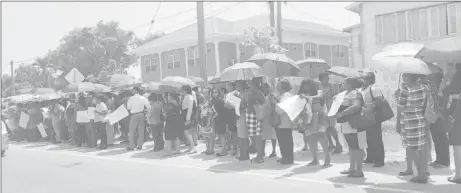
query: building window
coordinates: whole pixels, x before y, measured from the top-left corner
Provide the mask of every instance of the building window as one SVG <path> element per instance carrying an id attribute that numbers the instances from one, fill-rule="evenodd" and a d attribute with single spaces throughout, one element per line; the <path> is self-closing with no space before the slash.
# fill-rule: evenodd
<path id="1" fill-rule="evenodd" d="M 388 14 L 383 16 L 383 27 L 384 39 L 384 43 L 388 43 L 395 42 L 396 38 L 395 37 L 395 15 L 393 14 Z"/>
<path id="2" fill-rule="evenodd" d="M 305 51 L 304 49 L 305 54 L 305 58 L 318 58 L 318 45 L 314 43 L 306 43 L 304 47 Z"/>
<path id="3" fill-rule="evenodd" d="M 239 48 L 240 56 L 245 56 L 245 47 L 241 45 L 239 45 Z"/>
<path id="4" fill-rule="evenodd" d="M 180 58 L 179 51 L 177 50 L 175 51 L 170 51 L 170 53 L 168 53 L 167 58 L 167 63 L 168 69 L 179 68 L 180 66 Z"/>
<path id="5" fill-rule="evenodd" d="M 423 9 L 419 10 L 420 30 L 420 34 L 421 38 L 425 38 L 429 36 L 429 32 L 428 19 L 429 21 L 428 10 L 426 9 Z"/>
<path id="6" fill-rule="evenodd" d="M 407 31 L 406 22 L 406 16 L 405 12 L 398 12 L 396 18 L 397 22 L 395 23 L 397 23 L 396 27 L 397 25 L 396 31 L 397 41 L 405 41 L 406 39 L 407 34 L 406 29 Z"/>
<path id="7" fill-rule="evenodd" d="M 152 56 L 151 58 L 150 56 L 150 63 L 149 70 L 148 70 L 147 66 L 148 67 L 147 65 L 146 68 L 147 73 L 150 69 L 150 71 L 156 71 L 157 69 L 157 60 L 158 62 L 157 58 L 156 58 Z"/>
<path id="8" fill-rule="evenodd" d="M 196 46 L 193 47 L 189 47 L 187 50 L 187 57 L 188 65 L 191 66 L 195 66 L 197 54 L 196 56 L 196 50 L 198 50 Z"/>
<path id="9" fill-rule="evenodd" d="M 143 61 L 143 63 L 142 63 L 145 68 L 146 72 L 149 72 L 151 69 L 151 63 L 150 56 L 144 56 Z"/>
<path id="10" fill-rule="evenodd" d="M 379 44 L 383 43 L 384 36 L 383 27 L 383 16 L 377 16 L 375 17 L 376 31 L 376 43 Z"/>
<path id="11" fill-rule="evenodd" d="M 405 12 L 406 18 L 406 39 L 409 40 L 413 40 L 413 13 L 411 11 L 407 11 Z"/>
<path id="12" fill-rule="evenodd" d="M 336 45 L 337 46 L 333 46 L 333 52 L 334 56 L 340 58 L 345 57 L 345 51 L 344 46 Z"/>
<path id="13" fill-rule="evenodd" d="M 439 31 L 440 23 L 439 18 L 440 16 L 439 11 L 439 7 L 434 7 L 430 9 L 430 33 L 431 31 L 430 36 L 432 37 L 436 37 L 440 36 L 440 29 Z"/>
<path id="14" fill-rule="evenodd" d="M 448 28 L 448 34 L 454 34 L 458 33 L 458 28 L 460 27 L 461 23 L 460 19 L 456 19 L 459 18 L 461 13 L 458 13 L 457 8 L 457 4 L 450 4 L 448 5 L 447 6 L 447 10 Z M 461 4 L 458 4 L 458 10 L 461 5 Z"/>

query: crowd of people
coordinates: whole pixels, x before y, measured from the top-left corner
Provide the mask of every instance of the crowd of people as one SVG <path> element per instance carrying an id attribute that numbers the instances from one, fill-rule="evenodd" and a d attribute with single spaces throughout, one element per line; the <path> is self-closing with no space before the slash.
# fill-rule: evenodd
<path id="1" fill-rule="evenodd" d="M 242 80 L 230 82 L 224 87 L 191 88 L 187 85 L 182 86 L 180 92 L 174 92 L 145 94 L 141 88 L 135 87 L 130 92 L 112 93 L 79 93 L 68 98 L 41 103 L 18 104 L 9 108 L 6 122 L 12 134 L 12 140 L 19 141 L 26 140 L 31 142 L 47 140 L 57 143 L 68 141 L 78 147 L 85 146 L 91 148 L 105 149 L 114 144 L 116 136 L 120 136 L 121 143 L 126 143 L 128 151 L 143 148 L 143 143 L 150 139 L 154 141 L 153 151 L 165 151 L 165 156 L 180 154 L 180 146 L 183 142 L 188 148 L 186 153 L 191 154 L 197 153 L 196 147 L 200 138 L 204 140 L 206 148 L 203 154 L 221 156 L 230 155 L 241 161 L 249 160 L 253 163 L 264 163 L 266 143 L 270 140 L 271 150 L 269 157 L 277 157 L 276 149 L 278 144 L 281 156 L 278 162 L 283 165 L 294 164 L 294 150 L 293 131 L 299 132 L 303 137 L 305 146 L 302 150 L 310 150 L 313 159 L 307 166 L 319 165 L 318 144 L 322 146 L 324 158 L 322 167 L 330 167 L 333 162 L 331 153 L 340 153 L 344 150 L 338 136 L 343 135 L 348 147 L 350 167 L 340 173 L 352 178 L 364 177 L 363 164 L 370 163 L 375 167 L 385 167 L 385 153 L 381 126 L 383 121 L 390 120 L 394 115 L 392 111 L 386 114 L 385 109 L 389 105 L 382 92 L 375 84 L 375 74 L 370 72 L 360 77 L 345 78 L 342 91 L 332 89 L 328 73 L 321 73 L 317 81 L 307 78 L 302 81 L 297 95 L 307 101 L 302 112 L 293 121 L 277 104 L 293 96 L 291 81 L 281 78 L 273 88 L 260 77 L 256 77 L 249 81 Z M 416 176 L 410 180 L 417 183 L 426 183 L 429 175 L 428 163 L 435 168 L 449 167 L 450 163 L 449 145 L 453 146 L 455 165 L 455 175 L 447 180 L 456 183 L 461 183 L 461 108 L 459 94 L 461 90 L 461 67 L 457 65 L 454 74 L 440 72 L 425 77 L 413 74 L 403 74 L 401 84 L 396 94 L 398 104 L 396 130 L 402 135 L 402 142 L 406 149 L 406 157 L 407 169 L 398 175 L 413 175 L 413 163 L 417 169 Z M 129 115 L 113 125 L 105 121 L 104 117 L 123 105 L 129 110 Z M 95 117 L 88 123 L 77 123 L 77 112 L 86 110 L 90 107 L 95 107 Z M 20 128 L 17 123 L 20 112 L 26 112 L 30 118 L 26 128 Z M 327 115 L 340 94 L 343 99 L 339 108 L 331 117 Z M 46 128 L 47 138 L 43 139 L 38 129 L 41 124 Z M 432 163 L 429 159 L 433 140 L 436 158 Z M 373 115 L 374 124 L 365 124 L 366 115 Z M 231 99 L 236 97 L 242 100 L 237 108 Z M 250 158 L 251 153 L 256 153 L 256 157 Z M 214 144 L 219 139 L 219 148 Z"/>

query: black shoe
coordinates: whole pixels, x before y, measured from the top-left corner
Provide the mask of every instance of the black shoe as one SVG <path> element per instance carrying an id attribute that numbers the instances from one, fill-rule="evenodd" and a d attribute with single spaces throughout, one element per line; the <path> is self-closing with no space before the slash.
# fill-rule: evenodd
<path id="1" fill-rule="evenodd" d="M 384 167 L 385 164 L 374 164 L 373 167 L 375 168 L 379 168 Z"/>
<path id="2" fill-rule="evenodd" d="M 365 164 L 374 164 L 374 161 L 367 159 L 362 162 Z"/>
<path id="3" fill-rule="evenodd" d="M 139 150 L 142 150 L 142 146 L 140 146 L 135 149 Z"/>
<path id="4" fill-rule="evenodd" d="M 127 151 L 133 151 L 135 149 L 133 148 L 127 147 L 127 149 L 126 147 Z"/>

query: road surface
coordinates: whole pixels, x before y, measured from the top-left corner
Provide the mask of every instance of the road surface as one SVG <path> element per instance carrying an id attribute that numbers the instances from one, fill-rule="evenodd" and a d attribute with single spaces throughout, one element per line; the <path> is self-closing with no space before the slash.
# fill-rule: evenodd
<path id="1" fill-rule="evenodd" d="M 284 167 L 277 164 L 274 159 L 266 159 L 265 163 L 256 165 L 246 162 L 238 162 L 231 157 L 217 158 L 213 156 L 195 155 L 184 155 L 168 158 L 163 158 L 160 153 L 154 153 L 147 149 L 128 153 L 121 145 L 107 150 L 99 151 L 92 149 L 78 149 L 65 144 L 59 146 L 44 144 L 13 144 L 2 161 L 2 193 L 154 193 L 180 193 L 189 192 L 212 193 L 254 193 L 258 192 L 273 193 L 285 192 L 290 193 L 322 192 L 335 193 L 375 193 L 402 192 L 406 193 L 415 192 L 457 192 L 461 186 L 447 183 L 446 178 L 450 173 L 449 169 L 433 176 L 430 184 L 423 185 L 408 183 L 407 179 L 399 179 L 395 174 L 403 168 L 400 164 L 387 163 L 386 168 L 377 169 L 367 166 L 365 174 L 367 178 L 363 179 L 349 179 L 337 173 L 347 167 L 347 160 L 345 154 L 333 158 L 335 165 L 327 170 L 319 167 L 308 168 L 304 165 L 310 160 L 308 155 L 298 155 L 297 164 Z"/>

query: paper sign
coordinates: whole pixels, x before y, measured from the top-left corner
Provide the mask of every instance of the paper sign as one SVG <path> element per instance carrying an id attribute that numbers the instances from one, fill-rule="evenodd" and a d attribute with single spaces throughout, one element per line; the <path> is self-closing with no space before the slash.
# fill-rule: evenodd
<path id="1" fill-rule="evenodd" d="M 302 111 L 303 111 L 304 107 L 307 102 L 305 99 L 300 98 L 299 94 L 294 96 L 290 97 L 277 104 L 277 106 L 285 112 L 286 112 L 292 122 Z"/>
<path id="2" fill-rule="evenodd" d="M 88 115 L 88 111 L 77 111 L 77 115 L 76 122 L 79 123 L 89 123 L 90 121 L 90 119 Z"/>
<path id="3" fill-rule="evenodd" d="M 240 98 L 234 95 L 231 94 L 226 97 L 226 102 L 232 104 L 234 106 L 236 114 L 239 116 L 240 116 L 240 112 L 239 112 L 241 100 Z"/>
<path id="4" fill-rule="evenodd" d="M 39 125 L 37 125 L 37 127 L 42 137 L 43 138 L 47 137 L 47 134 L 45 129 L 43 123 L 39 123 Z"/>
<path id="5" fill-rule="evenodd" d="M 328 116 L 331 117 L 337 114 L 338 111 L 344 100 L 345 95 L 347 91 L 344 91 L 336 95 L 333 99 L 333 101 L 330 109 L 328 113 Z"/>
<path id="6" fill-rule="evenodd" d="M 81 83 L 84 79 L 85 77 L 75 68 L 73 68 L 65 77 L 65 78 L 69 83 L 73 84 L 77 84 Z"/>
<path id="7" fill-rule="evenodd" d="M 26 113 L 22 112 L 21 113 L 19 122 L 19 126 L 23 128 L 27 128 L 27 124 L 28 124 L 30 118 Z"/>
<path id="8" fill-rule="evenodd" d="M 88 111 L 87 109 L 88 113 L 89 120 L 90 119 L 95 119 L 95 107 L 88 107 Z"/>
<path id="9" fill-rule="evenodd" d="M 129 116 L 128 110 L 126 109 L 124 105 L 122 105 L 113 112 L 106 116 L 105 120 L 110 121 L 108 122 L 112 125 L 118 122 L 122 119 L 128 116 Z"/>

